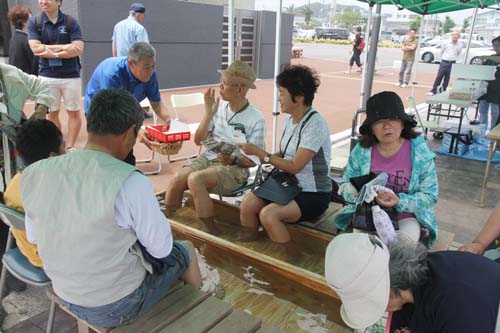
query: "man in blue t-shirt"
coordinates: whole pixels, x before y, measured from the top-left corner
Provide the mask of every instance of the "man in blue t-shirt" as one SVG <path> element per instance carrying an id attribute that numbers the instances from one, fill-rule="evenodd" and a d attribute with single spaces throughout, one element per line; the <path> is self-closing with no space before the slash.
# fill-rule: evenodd
<path id="1" fill-rule="evenodd" d="M 100 90 L 108 88 L 120 88 L 126 90 L 132 94 L 139 102 L 147 97 L 154 111 L 166 126 L 170 121 L 166 106 L 161 100 L 158 84 L 157 74 L 154 70 L 155 66 L 155 56 L 156 52 L 152 45 L 144 42 L 137 42 L 132 45 L 130 49 L 127 57 L 113 57 L 105 59 L 97 66 L 88 83 L 85 94 L 84 105 L 85 114 L 87 112 L 92 99 Z M 145 133 L 142 129 L 139 135 L 140 141 L 150 148 L 150 142 Z M 131 164 L 135 165 L 135 159 L 132 152 L 125 161 Z"/>
<path id="2" fill-rule="evenodd" d="M 84 45 L 82 33 L 78 21 L 74 18 L 63 13 L 60 9 L 63 0 L 45 0 L 39 2 L 42 11 L 41 15 L 31 17 L 28 21 L 28 38 L 30 47 L 34 54 L 39 57 L 39 75 L 50 87 L 54 100 L 51 106 L 48 118 L 60 128 L 59 110 L 62 96 L 68 115 L 68 136 L 65 140 L 68 148 L 73 148 L 81 127 L 80 103 L 81 95 L 80 63 L 78 57 L 82 54 Z"/>

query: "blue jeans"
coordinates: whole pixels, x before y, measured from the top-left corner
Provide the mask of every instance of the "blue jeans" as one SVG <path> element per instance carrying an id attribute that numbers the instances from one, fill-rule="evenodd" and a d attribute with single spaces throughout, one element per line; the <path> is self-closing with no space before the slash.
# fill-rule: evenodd
<path id="1" fill-rule="evenodd" d="M 487 100 L 481 100 L 480 99 L 478 108 L 479 116 L 479 120 L 480 124 L 486 124 L 486 127 L 488 127 L 488 111 L 491 111 L 491 116 L 490 120 L 491 122 L 491 126 L 490 124 L 491 129 L 495 127 L 497 123 L 499 115 L 499 104 L 494 103 L 486 101 Z"/>
<path id="2" fill-rule="evenodd" d="M 121 299 L 113 303 L 97 307 L 85 307 L 69 303 L 61 299 L 61 304 L 79 318 L 97 327 L 104 328 L 120 326 L 130 324 L 136 320 L 145 312 L 162 299 L 168 292 L 170 288 L 183 274 L 187 269 L 191 261 L 189 246 L 185 243 L 181 241 L 175 241 L 170 255 L 162 259 L 169 268 L 165 274 L 159 275 L 147 274 L 143 282 L 135 291 Z"/>

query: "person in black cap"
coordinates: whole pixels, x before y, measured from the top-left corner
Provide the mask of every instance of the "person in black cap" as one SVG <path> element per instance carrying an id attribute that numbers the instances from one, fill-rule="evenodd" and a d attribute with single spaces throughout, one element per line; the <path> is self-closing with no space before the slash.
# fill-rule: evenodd
<path id="1" fill-rule="evenodd" d="M 434 160 L 435 154 L 430 151 L 423 137 L 413 130 L 417 123 L 406 114 L 401 98 L 394 92 L 385 91 L 368 98 L 366 110 L 367 116 L 360 128 L 360 141 L 352 151 L 343 178 L 345 183 L 340 187 L 339 192 L 348 202 L 355 202 L 357 191 L 350 182 L 350 178 L 367 175 L 371 172 L 377 174 L 384 172 L 388 174 L 388 180 L 385 186 L 391 189 L 395 194 L 389 193 L 380 193 L 375 200 L 379 206 L 388 207 L 395 207 L 398 213 L 399 233 L 414 241 L 421 241 L 430 248 L 437 238 L 437 225 L 433 207 L 438 201 L 438 183 Z M 339 229 L 344 230 L 349 226 L 349 222 L 356 208 L 355 205 L 349 205 L 334 216 L 334 221 Z"/>
<path id="2" fill-rule="evenodd" d="M 147 31 L 142 24 L 144 20 L 146 10 L 144 5 L 140 3 L 134 3 L 130 6 L 129 13 L 129 17 L 115 24 L 112 40 L 112 53 L 113 57 L 120 57 L 127 56 L 130 46 L 136 42 L 144 42 L 149 43 L 149 40 Z"/>

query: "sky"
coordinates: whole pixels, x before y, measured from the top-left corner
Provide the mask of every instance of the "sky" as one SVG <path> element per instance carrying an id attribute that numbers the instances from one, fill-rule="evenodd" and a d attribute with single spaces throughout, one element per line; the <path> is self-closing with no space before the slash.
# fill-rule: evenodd
<path id="1" fill-rule="evenodd" d="M 255 0 L 255 9 L 260 10 L 267 10 L 276 11 L 277 7 L 280 3 L 276 0 Z M 472 10 L 464 10 L 462 11 L 458 11 L 447 14 L 441 14 L 443 20 L 446 15 L 450 15 L 454 21 L 458 25 L 462 25 L 464 18 L 472 16 Z M 283 0 L 283 8 L 293 4 L 296 7 L 309 4 L 309 0 Z M 367 9 L 368 5 L 355 0 L 337 0 L 337 4 L 348 5 L 354 5 L 362 7 Z M 392 13 L 398 10 L 393 6 L 387 5 L 382 6 L 382 13 Z M 332 2 L 329 0 L 310 0 L 311 3 L 318 2 L 327 4 Z"/>

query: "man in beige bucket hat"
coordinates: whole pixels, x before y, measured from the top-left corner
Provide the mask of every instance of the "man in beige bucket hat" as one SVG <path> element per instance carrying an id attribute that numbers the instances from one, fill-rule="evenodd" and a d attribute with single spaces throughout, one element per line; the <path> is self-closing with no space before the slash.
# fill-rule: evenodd
<path id="1" fill-rule="evenodd" d="M 500 265 L 484 257 L 457 251 L 428 252 L 427 248 L 421 244 L 401 238 L 398 243 L 392 243 L 387 247 L 378 237 L 362 233 L 352 233 L 336 236 L 327 247 L 325 262 L 325 278 L 329 286 L 338 293 L 342 301 L 341 316 L 346 324 L 355 329 L 363 329 L 371 326 L 379 320 L 385 312 L 389 312 L 387 332 L 438 333 L 451 332 L 455 333 L 494 332 L 499 307 L 500 293 Z M 401 331 L 406 326 L 409 330 Z"/>
<path id="2" fill-rule="evenodd" d="M 197 145 L 201 145 L 202 141 L 209 139 L 232 144 L 251 142 L 264 149 L 265 135 L 265 122 L 261 112 L 251 105 L 246 96 L 249 89 L 255 89 L 256 76 L 254 71 L 247 63 L 237 60 L 225 70 L 218 71 L 221 75 L 219 87 L 219 97 L 215 98 L 215 88 L 209 88 L 205 93 L 205 113 L 195 134 L 194 140 Z M 166 191 L 166 216 L 172 216 L 181 205 L 184 190 L 189 189 L 193 197 L 197 214 L 212 234 L 218 234 L 218 230 L 215 224 L 213 207 L 209 193 L 224 194 L 239 188 L 246 182 L 249 176 L 249 168 L 256 164 L 241 154 L 222 155 L 207 150 L 176 174 Z"/>

